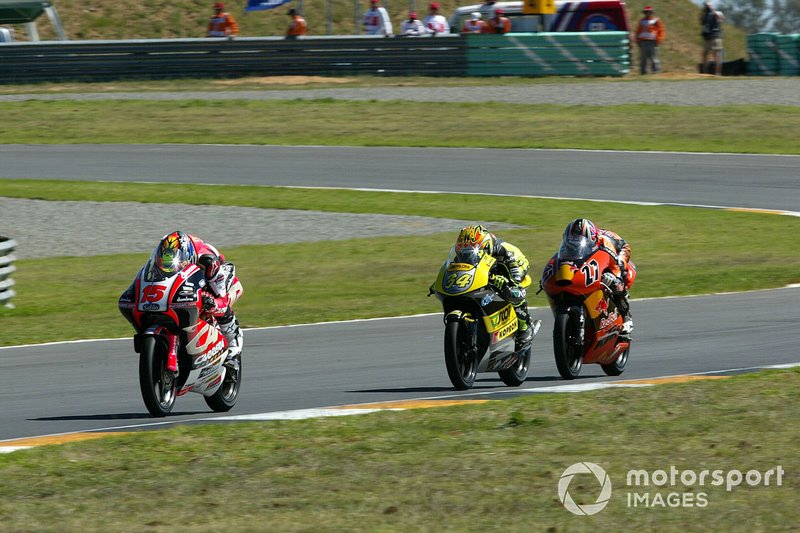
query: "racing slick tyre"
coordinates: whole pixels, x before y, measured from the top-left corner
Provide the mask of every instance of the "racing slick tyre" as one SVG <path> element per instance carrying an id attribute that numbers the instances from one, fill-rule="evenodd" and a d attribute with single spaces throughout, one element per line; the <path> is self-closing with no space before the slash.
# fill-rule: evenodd
<path id="1" fill-rule="evenodd" d="M 167 350 L 165 344 L 153 336 L 145 336 L 143 340 L 139 363 L 139 376 L 140 388 L 145 405 L 152 416 L 157 417 L 163 417 L 170 413 L 174 405 L 177 393 L 177 383 L 173 372 L 167 368 Z"/>
<path id="2" fill-rule="evenodd" d="M 212 395 L 204 398 L 207 405 L 215 412 L 226 412 L 233 408 L 237 400 L 241 384 L 241 353 L 225 363 L 226 372 L 221 387 Z"/>
<path id="3" fill-rule="evenodd" d="M 578 376 L 582 368 L 583 346 L 579 345 L 577 339 L 578 337 L 577 332 L 578 324 L 573 314 L 564 312 L 556 314 L 553 337 L 555 361 L 559 372 L 563 379 L 572 380 Z"/>
<path id="4" fill-rule="evenodd" d="M 531 359 L 531 348 L 529 345 L 523 352 L 516 365 L 509 369 L 501 370 L 498 372 L 501 379 L 507 386 L 514 387 L 520 386 L 526 380 Z"/>
<path id="5" fill-rule="evenodd" d="M 618 376 L 622 374 L 627 364 L 630 350 L 630 345 L 614 362 L 607 365 L 601 365 L 602 368 L 605 374 L 609 376 Z"/>
<path id="6" fill-rule="evenodd" d="M 456 390 L 466 390 L 472 387 L 476 378 L 477 363 L 475 355 L 470 348 L 470 332 L 466 324 L 460 320 L 451 320 L 446 324 L 444 346 L 446 368 L 451 382 Z"/>

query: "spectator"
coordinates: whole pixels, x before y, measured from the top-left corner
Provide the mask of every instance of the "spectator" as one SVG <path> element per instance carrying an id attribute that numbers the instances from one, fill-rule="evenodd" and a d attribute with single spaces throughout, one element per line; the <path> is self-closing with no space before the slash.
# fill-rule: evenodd
<path id="1" fill-rule="evenodd" d="M 424 24 L 428 31 L 434 35 L 439 34 L 446 34 L 450 32 L 449 24 L 446 18 L 439 14 L 440 4 L 437 2 L 432 2 L 429 6 L 429 14 L 424 21 Z"/>
<path id="2" fill-rule="evenodd" d="M 224 11 L 224 4 L 221 2 L 217 2 L 214 6 L 215 13 L 212 16 L 209 23 L 207 33 L 207 37 L 232 37 L 238 35 L 238 26 L 234 18 L 228 13 Z"/>
<path id="3" fill-rule="evenodd" d="M 392 25 L 387 10 L 383 7 L 378 5 L 379 0 L 370 0 L 370 9 L 365 12 L 363 19 L 363 25 L 367 35 L 380 35 L 387 36 L 392 35 L 393 31 Z"/>
<path id="4" fill-rule="evenodd" d="M 660 70 L 660 61 L 658 55 L 658 48 L 664 37 L 665 33 L 663 23 L 660 18 L 654 16 L 652 6 L 646 6 L 643 10 L 644 16 L 639 22 L 636 32 L 636 42 L 638 43 L 640 54 L 640 74 L 645 75 L 647 72 L 648 63 L 652 64 L 652 72 L 657 74 Z"/>
<path id="5" fill-rule="evenodd" d="M 477 33 L 481 33 L 486 23 L 482 20 L 482 16 L 480 12 L 472 12 L 469 20 L 465 21 L 464 25 L 461 32 L 467 34 L 471 33 L 475 34 Z"/>
<path id="6" fill-rule="evenodd" d="M 702 27 L 702 35 L 704 43 L 701 64 L 701 72 L 708 72 L 708 55 L 712 54 L 715 65 L 715 73 L 719 76 L 722 72 L 722 64 L 723 50 L 721 21 L 725 18 L 722 12 L 713 9 L 713 4 L 708 0 L 704 5 L 700 18 L 700 22 Z"/>
<path id="7" fill-rule="evenodd" d="M 295 39 L 299 36 L 307 34 L 307 24 L 304 18 L 293 8 L 288 11 L 288 16 L 292 19 L 288 27 L 286 34 L 286 39 Z"/>
<path id="8" fill-rule="evenodd" d="M 401 35 L 408 36 L 417 36 L 426 35 L 428 32 L 424 24 L 418 18 L 416 11 L 410 11 L 408 20 L 404 21 L 401 27 Z"/>
<path id="9" fill-rule="evenodd" d="M 482 29 L 482 33 L 495 34 L 504 34 L 510 32 L 511 28 L 511 23 L 510 19 L 504 16 L 504 10 L 500 8 L 495 9 L 493 17 L 486 21 L 486 23 Z"/>

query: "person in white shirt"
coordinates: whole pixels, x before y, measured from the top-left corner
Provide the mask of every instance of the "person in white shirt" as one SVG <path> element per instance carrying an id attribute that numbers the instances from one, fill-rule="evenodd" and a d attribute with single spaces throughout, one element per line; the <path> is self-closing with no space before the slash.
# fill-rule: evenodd
<path id="1" fill-rule="evenodd" d="M 377 35 L 390 36 L 393 32 L 393 28 L 387 10 L 383 7 L 379 5 L 379 0 L 370 0 L 370 9 L 365 12 L 363 19 L 363 25 L 367 35 Z"/>
<path id="2" fill-rule="evenodd" d="M 417 36 L 426 35 L 428 31 L 422 21 L 418 19 L 418 14 L 414 11 L 409 12 L 409 18 L 402 23 L 401 30 L 401 35 L 412 36 Z"/>
<path id="3" fill-rule="evenodd" d="M 430 33 L 434 35 L 439 34 L 446 34 L 450 32 L 449 23 L 445 17 L 439 14 L 440 3 L 436 2 L 432 2 L 429 6 L 429 14 L 424 21 L 424 24 Z"/>

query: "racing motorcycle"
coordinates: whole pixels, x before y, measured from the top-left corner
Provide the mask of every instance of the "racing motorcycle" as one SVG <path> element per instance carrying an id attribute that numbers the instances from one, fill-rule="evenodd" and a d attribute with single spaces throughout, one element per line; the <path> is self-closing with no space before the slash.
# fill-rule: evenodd
<path id="1" fill-rule="evenodd" d="M 228 342 L 220 330 L 215 318 L 203 311 L 202 295 L 206 282 L 203 270 L 193 263 L 172 274 L 164 272 L 157 267 L 155 259 L 151 258 L 118 301 L 119 309 L 136 330 L 134 337 L 134 349 L 139 355 L 139 382 L 144 403 L 152 416 L 162 417 L 171 412 L 177 397 L 190 392 L 202 394 L 207 405 L 216 412 L 227 412 L 236 404 L 241 384 L 241 354 L 228 359 Z M 231 285 L 230 300 L 231 306 L 241 294 L 241 284 L 235 277 Z"/>
<path id="2" fill-rule="evenodd" d="M 630 350 L 630 341 L 620 339 L 623 318 L 613 296 L 613 289 L 603 282 L 603 273 L 612 268 L 618 259 L 607 252 L 591 245 L 586 238 L 574 243 L 564 243 L 558 253 L 549 260 L 543 272 L 540 285 L 547 297 L 555 319 L 553 338 L 556 365 L 561 376 L 565 379 L 573 379 L 579 375 L 583 364 L 600 364 L 606 375 L 619 376 L 627 366 Z M 636 277 L 635 265 L 629 261 L 626 274 L 631 285 Z"/>
<path id="3" fill-rule="evenodd" d="M 430 288 L 429 295 L 434 293 L 443 305 L 445 330 L 444 347 L 445 363 L 450 380 L 457 391 L 472 388 L 478 372 L 497 372 L 504 383 L 512 387 L 522 385 L 527 375 L 531 358 L 531 341 L 520 347 L 515 346 L 515 334 L 517 330 L 517 315 L 512 304 L 503 299 L 493 285 L 489 283 L 490 275 L 497 273 L 510 277 L 507 269 L 488 253 L 470 248 L 459 255 L 454 249 L 447 261 L 442 265 L 435 282 Z M 541 321 L 537 320 L 532 323 L 534 338 L 541 325 Z M 525 289 L 532 281 L 527 275 L 520 286 Z"/>

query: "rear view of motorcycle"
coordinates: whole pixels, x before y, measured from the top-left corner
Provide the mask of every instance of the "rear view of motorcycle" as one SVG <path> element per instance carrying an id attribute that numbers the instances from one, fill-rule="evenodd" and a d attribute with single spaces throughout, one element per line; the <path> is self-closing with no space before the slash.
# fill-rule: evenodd
<path id="1" fill-rule="evenodd" d="M 517 315 L 512 304 L 504 300 L 489 281 L 491 274 L 502 266 L 490 255 L 482 251 L 471 251 L 461 254 L 454 251 L 441 268 L 430 293 L 436 295 L 443 305 L 445 329 L 444 348 L 445 361 L 448 375 L 456 390 L 465 390 L 472 387 L 479 372 L 497 372 L 504 383 L 511 387 L 521 385 L 526 379 L 531 359 L 531 341 L 521 346 L 516 346 Z M 534 337 L 542 322 L 537 320 L 532 324 Z M 526 288 L 531 282 L 527 275 L 521 286 Z"/>
<path id="2" fill-rule="evenodd" d="M 236 404 L 241 384 L 241 353 L 233 357 L 228 357 L 228 342 L 221 332 L 215 318 L 203 311 L 202 293 L 206 283 L 204 273 L 198 266 L 191 264 L 174 273 L 163 272 L 152 257 L 119 299 L 119 310 L 135 328 L 134 349 L 139 355 L 139 380 L 142 397 L 151 416 L 163 417 L 172 411 L 176 398 L 190 392 L 202 394 L 209 408 L 217 412 L 228 412 Z M 241 292 L 239 281 L 235 278 L 231 295 L 231 305 Z"/>
<path id="3" fill-rule="evenodd" d="M 575 243 L 563 245 L 560 251 L 550 259 L 543 272 L 540 284 L 548 299 L 555 321 L 553 336 L 555 361 L 560 375 L 565 379 L 573 379 L 579 375 L 583 364 L 599 363 L 605 374 L 612 376 L 621 375 L 628 363 L 631 341 L 620 335 L 623 323 L 623 319 L 612 289 L 603 283 L 603 273 L 609 270 L 613 257 L 584 240 Z M 626 276 L 632 285 L 636 273 L 635 266 L 629 262 Z"/>

